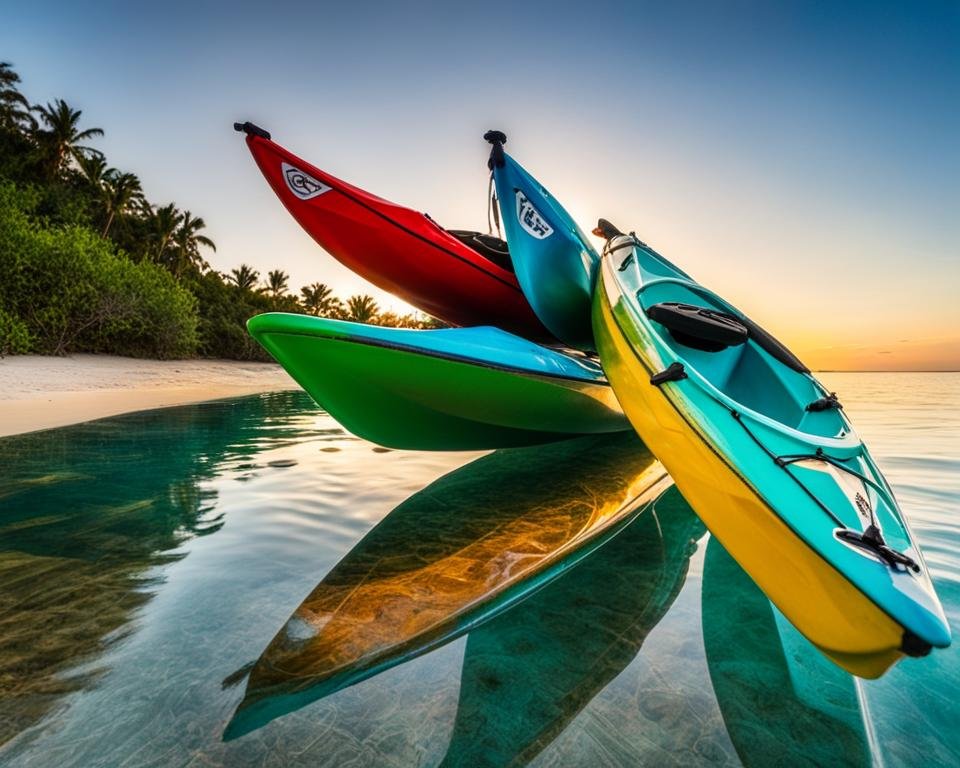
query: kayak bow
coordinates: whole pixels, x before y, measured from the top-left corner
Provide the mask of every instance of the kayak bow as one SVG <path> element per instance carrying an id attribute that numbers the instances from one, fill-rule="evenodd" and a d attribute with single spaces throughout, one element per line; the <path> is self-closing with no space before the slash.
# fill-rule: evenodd
<path id="1" fill-rule="evenodd" d="M 492 324 L 532 339 L 553 340 L 531 309 L 514 275 L 505 242 L 476 232 L 443 229 L 427 215 L 382 199 L 326 173 L 272 141 L 268 132 L 248 122 L 235 124 L 235 129 L 247 133 L 246 143 L 262 173 L 287 210 L 319 245 L 357 274 L 434 317 L 456 326 Z"/>
<path id="2" fill-rule="evenodd" d="M 530 304 L 542 322 L 558 339 L 573 347 L 592 350 L 594 346 L 590 317 L 592 290 L 599 254 L 565 209 L 546 189 L 502 149 L 507 137 L 501 131 L 488 131 L 484 137 L 492 146 L 488 166 L 491 170 L 516 276 Z"/>

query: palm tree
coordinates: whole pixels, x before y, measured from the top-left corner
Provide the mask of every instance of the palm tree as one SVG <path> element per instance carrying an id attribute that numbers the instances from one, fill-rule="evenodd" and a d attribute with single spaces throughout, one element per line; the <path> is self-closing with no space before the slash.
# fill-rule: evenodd
<path id="1" fill-rule="evenodd" d="M 259 279 L 259 272 L 255 270 L 247 264 L 241 264 L 239 268 L 231 270 L 231 274 L 227 276 L 227 280 L 233 283 L 239 289 L 244 292 L 251 291 L 256 285 Z"/>
<path id="2" fill-rule="evenodd" d="M 82 111 L 73 109 L 63 99 L 58 99 L 46 105 L 38 105 L 33 108 L 40 116 L 47 129 L 40 132 L 39 138 L 48 153 L 47 170 L 51 179 L 72 160 L 88 154 L 99 154 L 98 150 L 83 145 L 79 142 L 103 135 L 103 130 L 99 128 L 80 129 L 79 124 Z"/>
<path id="3" fill-rule="evenodd" d="M 17 131 L 31 131 L 36 129 L 36 120 L 31 113 L 29 103 L 20 91 L 18 85 L 21 81 L 20 76 L 13 70 L 11 62 L 0 62 L 0 128 Z"/>
<path id="4" fill-rule="evenodd" d="M 423 323 L 415 314 L 409 313 L 401 315 L 391 311 L 378 313 L 372 323 L 384 327 L 419 329 L 423 327 Z"/>
<path id="5" fill-rule="evenodd" d="M 452 327 L 449 324 L 441 320 L 428 315 L 418 320 L 419 327 L 425 329 L 439 329 Z"/>
<path id="6" fill-rule="evenodd" d="M 302 302 L 305 309 L 311 314 L 317 316 L 336 317 L 343 313 L 342 302 L 332 294 L 332 288 L 322 283 L 314 283 L 301 289 Z"/>
<path id="7" fill-rule="evenodd" d="M 173 273 L 179 278 L 186 267 L 195 267 L 201 270 L 209 268 L 208 264 L 200 255 L 199 250 L 200 246 L 205 246 L 216 252 L 214 241 L 198 232 L 206 227 L 204 220 L 200 217 L 193 217 L 189 210 L 181 214 L 179 227 L 173 238 L 176 251 Z M 255 272 L 256 277 L 253 282 L 260 276 Z"/>
<path id="8" fill-rule="evenodd" d="M 278 299 L 288 291 L 289 275 L 285 272 L 281 270 L 273 270 L 268 273 L 268 278 L 266 286 L 266 290 L 272 295 L 274 299 Z"/>
<path id="9" fill-rule="evenodd" d="M 415 313 L 408 313 L 401 316 L 396 324 L 396 327 L 404 328 L 421 329 L 425 326 L 423 322 Z"/>
<path id="10" fill-rule="evenodd" d="M 102 237 L 106 238 L 113 221 L 123 219 L 130 210 L 143 200 L 143 194 L 141 184 L 138 178 L 132 173 L 122 173 L 110 168 L 104 175 L 102 185 L 102 191 L 105 209 L 107 216 L 102 233 Z"/>
<path id="11" fill-rule="evenodd" d="M 101 192 L 104 183 L 111 174 L 115 173 L 115 169 L 109 168 L 104 157 L 99 154 L 94 154 L 87 156 L 80 156 L 77 160 L 78 165 L 83 176 L 92 187 Z"/>
<path id="12" fill-rule="evenodd" d="M 368 295 L 356 295 L 349 298 L 347 304 L 347 318 L 355 322 L 364 323 L 369 323 L 375 319 L 379 311 L 379 309 L 374 299 Z"/>
<path id="13" fill-rule="evenodd" d="M 165 206 L 156 208 L 149 207 L 147 216 L 149 231 L 149 237 L 153 246 L 147 250 L 152 259 L 158 263 L 164 263 L 167 250 L 181 223 L 181 214 L 173 202 Z"/>

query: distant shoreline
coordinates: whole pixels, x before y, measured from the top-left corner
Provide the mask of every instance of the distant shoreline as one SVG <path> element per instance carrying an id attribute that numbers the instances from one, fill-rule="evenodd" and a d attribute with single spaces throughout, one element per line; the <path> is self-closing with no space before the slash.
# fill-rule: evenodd
<path id="1" fill-rule="evenodd" d="M 55 357 L 31 355 L 0 358 L 0 437 L 57 427 L 125 413 L 270 391 L 294 389 L 298 386 L 277 364 L 220 360 L 186 360 L 164 361 L 128 358 L 108 355 L 79 354 L 67 357 Z"/>

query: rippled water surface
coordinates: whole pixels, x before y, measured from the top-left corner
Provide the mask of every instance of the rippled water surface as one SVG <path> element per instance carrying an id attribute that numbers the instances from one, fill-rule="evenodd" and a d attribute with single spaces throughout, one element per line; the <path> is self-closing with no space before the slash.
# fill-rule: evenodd
<path id="1" fill-rule="evenodd" d="M 250 669 L 311 590 L 379 522 L 399 506 L 405 529 L 427 528 L 448 502 L 453 515 L 466 507 L 443 494 L 475 493 L 508 509 L 510 489 L 469 466 L 483 454 L 439 454 L 385 451 L 348 435 L 300 393 L 289 392 L 129 415 L 0 441 L 0 764 L 13 766 L 268 765 L 392 766 L 574 765 L 960 765 L 960 643 L 923 659 L 905 659 L 879 681 L 856 681 L 823 659 L 774 609 L 708 534 L 675 491 L 670 491 L 611 541 L 527 599 L 447 643 L 355 684 L 271 714 L 274 719 L 236 737 L 223 734 L 244 694 Z M 960 374 L 825 374 L 892 483 L 924 551 L 956 638 L 960 629 Z M 555 504 L 557 479 L 540 456 L 528 481 Z M 456 469 L 455 478 L 419 491 Z"/>

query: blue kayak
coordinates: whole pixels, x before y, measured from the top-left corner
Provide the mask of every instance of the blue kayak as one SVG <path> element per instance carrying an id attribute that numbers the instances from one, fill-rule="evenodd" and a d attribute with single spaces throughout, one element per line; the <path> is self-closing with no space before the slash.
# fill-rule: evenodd
<path id="1" fill-rule="evenodd" d="M 502 149 L 507 137 L 499 131 L 488 131 L 484 137 L 493 145 L 489 162 L 510 254 L 517 280 L 537 316 L 547 329 L 562 342 L 576 348 L 592 350 L 594 346 L 590 317 L 592 290 L 599 254 L 568 213 L 546 189 Z"/>
<path id="2" fill-rule="evenodd" d="M 715 536 L 795 626 L 836 663 L 856 675 L 875 678 L 903 655 L 919 656 L 949 644 L 952 636 L 919 548 L 886 480 L 843 412 L 841 404 L 789 350 L 719 296 L 700 285 L 644 243 L 602 221 L 598 229 L 608 238 L 595 291 L 594 326 L 602 365 L 626 413 L 643 440 L 667 468 L 682 493 Z"/>

